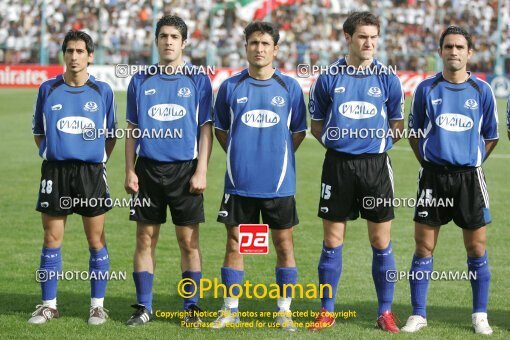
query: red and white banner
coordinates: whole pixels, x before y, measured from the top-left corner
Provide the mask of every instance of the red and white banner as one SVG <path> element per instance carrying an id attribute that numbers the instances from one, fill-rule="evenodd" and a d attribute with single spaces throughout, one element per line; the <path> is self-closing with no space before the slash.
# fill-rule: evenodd
<path id="1" fill-rule="evenodd" d="M 64 67 L 59 65 L 42 66 L 36 65 L 4 65 L 0 64 L 0 87 L 28 87 L 37 88 L 44 81 L 64 72 Z M 126 91 L 131 77 L 121 77 L 116 75 L 115 65 L 110 65 L 100 66 L 92 65 L 88 67 L 89 73 L 104 81 L 108 82 L 114 91 Z M 406 96 L 410 96 L 418 84 L 424 79 L 433 75 L 434 73 L 417 72 L 409 71 L 396 71 L 403 85 Z M 215 68 L 213 73 L 209 75 L 212 83 L 213 91 L 217 92 L 222 82 L 242 69 L 222 68 Z M 305 93 L 308 94 L 310 87 L 317 76 L 301 77 L 297 77 L 295 68 L 291 70 L 281 70 L 286 74 L 296 79 Z M 484 73 L 476 73 L 477 77 L 486 80 L 488 76 Z"/>
<path id="2" fill-rule="evenodd" d="M 4 65 L 0 64 L 0 87 L 38 87 L 42 82 L 59 74 L 63 73 L 65 67 L 58 65 L 45 66 L 33 65 Z"/>

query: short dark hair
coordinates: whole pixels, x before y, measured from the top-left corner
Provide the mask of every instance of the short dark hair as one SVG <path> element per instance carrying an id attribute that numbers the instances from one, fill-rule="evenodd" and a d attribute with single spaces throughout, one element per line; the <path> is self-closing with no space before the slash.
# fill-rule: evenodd
<path id="1" fill-rule="evenodd" d="M 259 31 L 271 35 L 275 45 L 277 45 L 280 37 L 278 28 L 273 24 L 269 22 L 256 21 L 249 24 L 245 27 L 244 32 L 246 42 L 248 42 L 248 38 L 255 32 Z"/>
<path id="2" fill-rule="evenodd" d="M 349 16 L 346 20 L 343 25 L 343 31 L 348 34 L 352 36 L 354 33 L 358 25 L 365 26 L 376 26 L 379 35 L 380 27 L 380 23 L 378 17 L 367 11 L 362 12 L 351 12 Z"/>
<path id="3" fill-rule="evenodd" d="M 157 40 L 161 27 L 166 26 L 172 26 L 176 28 L 180 33 L 183 41 L 187 40 L 188 29 L 186 24 L 183 19 L 178 16 L 174 15 L 166 15 L 161 18 L 157 23 L 155 35 L 155 39 Z"/>
<path id="4" fill-rule="evenodd" d="M 456 26 L 449 26 L 441 35 L 439 42 L 439 48 L 442 49 L 445 37 L 448 35 L 460 35 L 464 36 L 467 41 L 468 47 L 468 49 L 474 49 L 474 46 L 471 35 L 464 29 L 462 27 Z"/>
<path id="5" fill-rule="evenodd" d="M 85 42 L 87 52 L 90 54 L 94 52 L 94 44 L 92 38 L 86 33 L 82 31 L 74 30 L 70 30 L 65 36 L 62 46 L 62 52 L 65 54 L 67 47 L 68 42 L 71 41 L 76 41 L 80 40 Z"/>

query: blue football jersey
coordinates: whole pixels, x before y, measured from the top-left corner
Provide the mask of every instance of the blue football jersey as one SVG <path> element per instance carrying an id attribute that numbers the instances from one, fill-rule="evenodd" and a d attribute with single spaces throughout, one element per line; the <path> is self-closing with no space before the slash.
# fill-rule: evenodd
<path id="1" fill-rule="evenodd" d="M 200 127 L 206 123 L 212 120 L 212 88 L 210 80 L 207 75 L 194 70 L 192 65 L 186 64 L 187 71 L 173 75 L 162 73 L 152 75 L 140 73 L 132 77 L 127 94 L 127 121 L 137 126 L 139 130 L 136 145 L 136 155 L 157 161 L 166 162 L 188 161 L 197 158 Z"/>
<path id="2" fill-rule="evenodd" d="M 348 70 L 346 61 L 343 57 L 330 66 L 331 73 L 319 75 L 310 91 L 309 109 L 312 120 L 323 120 L 322 141 L 327 148 L 340 152 L 354 155 L 383 153 L 392 147 L 392 142 L 389 120 L 404 120 L 404 92 L 399 78 L 386 67 L 374 59 L 373 63 L 369 67 L 372 73 L 363 74 L 353 74 L 354 72 L 340 72 L 340 70 Z"/>
<path id="3" fill-rule="evenodd" d="M 96 163 L 106 162 L 107 156 L 105 149 L 105 135 L 113 135 L 116 127 L 116 106 L 113 91 L 107 83 L 100 81 L 91 75 L 83 86 L 75 87 L 66 84 L 61 74 L 42 83 L 39 90 L 34 113 L 32 130 L 34 135 L 44 135 L 45 137 L 39 147 L 39 155 L 45 160 L 75 160 Z M 88 133 L 93 131 L 96 138 L 87 137 Z M 95 133 L 102 130 L 102 133 Z"/>
<path id="4" fill-rule="evenodd" d="M 497 106 L 493 92 L 489 85 L 484 81 L 471 74 L 465 82 L 458 84 L 450 83 L 443 78 L 441 72 L 432 77 L 424 80 L 417 87 L 414 94 L 409 119 L 409 129 L 417 134 L 422 132 L 423 136 L 419 135 L 419 150 L 422 158 L 426 161 L 441 165 L 468 166 L 480 166 L 485 158 L 485 140 L 498 139 L 498 125 Z"/>
<path id="5" fill-rule="evenodd" d="M 302 91 L 298 83 L 292 78 L 276 70 L 271 78 L 267 80 L 257 80 L 249 76 L 247 68 L 223 82 L 218 92 L 214 108 L 215 128 L 228 131 L 227 148 L 227 169 L 225 177 L 225 193 L 249 197 L 268 198 L 291 196 L 295 194 L 295 183 L 296 177 L 294 151 L 292 139 L 292 134 L 306 130 L 306 108 Z"/>

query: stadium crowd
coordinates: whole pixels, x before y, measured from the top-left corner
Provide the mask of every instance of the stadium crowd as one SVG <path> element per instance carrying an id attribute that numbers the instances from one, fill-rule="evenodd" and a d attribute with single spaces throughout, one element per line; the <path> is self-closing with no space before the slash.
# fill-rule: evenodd
<path id="1" fill-rule="evenodd" d="M 291 68 L 300 63 L 327 65 L 347 51 L 343 36 L 342 25 L 351 10 L 370 10 L 384 18 L 384 47 L 389 65 L 394 65 L 401 70 L 435 71 L 436 67 L 436 42 L 441 32 L 449 25 L 459 25 L 467 28 L 473 35 L 476 52 L 470 63 L 470 70 L 482 72 L 493 72 L 498 43 L 497 27 L 498 17 L 498 0 L 386 0 L 374 2 L 355 0 L 280 0 L 278 6 L 264 18 L 278 23 L 282 31 L 278 58 L 281 68 Z M 124 63 L 147 64 L 151 62 L 153 38 L 153 11 L 152 2 L 148 0 L 91 0 L 46 1 L 46 49 L 50 64 L 61 64 L 60 43 L 69 29 L 82 29 L 89 33 L 102 48 L 102 61 L 106 64 Z M 244 67 L 244 53 L 243 29 L 252 18 L 247 7 L 242 7 L 248 0 L 161 0 L 157 12 L 158 18 L 164 14 L 179 14 L 189 25 L 188 47 L 191 61 L 196 64 L 210 63 L 222 67 Z M 8 0 L 0 2 L 0 64 L 39 63 L 42 1 Z M 500 14 L 502 18 L 502 28 L 501 47 L 503 54 L 510 54 L 509 36 L 510 26 L 508 2 L 504 1 L 504 7 Z M 506 59 L 505 72 L 510 73 L 510 59 Z"/>

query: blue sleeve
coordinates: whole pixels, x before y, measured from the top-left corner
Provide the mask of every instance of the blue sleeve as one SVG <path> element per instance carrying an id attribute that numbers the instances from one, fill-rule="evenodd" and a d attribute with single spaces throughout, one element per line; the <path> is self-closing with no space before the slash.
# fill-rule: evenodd
<path id="1" fill-rule="evenodd" d="M 306 106 L 304 100 L 304 96 L 302 90 L 297 82 L 295 82 L 291 88 L 291 103 L 292 115 L 290 125 L 290 130 L 292 133 L 305 131 L 307 129 L 306 112 Z"/>
<path id="2" fill-rule="evenodd" d="M 331 97 L 329 93 L 329 87 L 327 83 L 326 75 L 320 75 L 311 87 L 310 92 L 309 109 L 312 120 L 324 120 L 329 108 L 331 104 Z"/>
<path id="3" fill-rule="evenodd" d="M 44 126 L 43 109 L 43 105 L 45 97 L 44 92 L 42 86 L 39 89 L 38 94 L 35 105 L 32 125 L 32 129 L 33 135 L 45 135 Z"/>
<path id="4" fill-rule="evenodd" d="M 137 95 L 137 90 L 135 84 L 135 76 L 133 76 L 128 87 L 127 95 L 126 118 L 127 122 L 136 125 L 138 125 L 138 118 Z"/>
<path id="5" fill-rule="evenodd" d="M 416 134 L 420 131 L 424 131 L 425 113 L 425 99 L 423 93 L 424 87 L 419 84 L 414 93 L 409 116 L 408 125 L 409 130 L 415 132 Z"/>
<path id="6" fill-rule="evenodd" d="M 211 80 L 205 75 L 199 78 L 199 84 L 198 88 L 199 92 L 199 106 L 198 121 L 199 127 L 210 121 L 212 121 L 212 104 L 213 98 Z"/>
<path id="7" fill-rule="evenodd" d="M 106 91 L 106 102 L 105 100 L 106 108 L 106 129 L 110 132 L 114 133 L 115 130 L 117 125 L 116 110 L 116 103 L 114 94 L 112 90 L 109 86 L 107 86 Z M 108 134 L 108 136 L 114 136 L 114 134 Z"/>
<path id="8" fill-rule="evenodd" d="M 506 116 L 507 118 L 507 130 L 510 131 L 510 96 L 509 96 L 507 104 L 507 112 L 506 110 L 507 114 Z"/>
<path id="9" fill-rule="evenodd" d="M 387 108 L 388 120 L 400 120 L 404 119 L 405 96 L 401 82 L 397 76 L 390 76 L 389 78 L 388 95 L 388 99 L 386 103 Z"/>
<path id="10" fill-rule="evenodd" d="M 220 87 L 217 95 L 216 100 L 214 107 L 214 127 L 227 132 L 230 128 L 230 108 L 227 101 L 227 81 L 225 81 Z"/>
<path id="11" fill-rule="evenodd" d="M 481 131 L 482 137 L 488 140 L 495 139 L 499 139 L 498 128 L 498 117 L 496 101 L 493 92 L 491 88 L 488 85 L 484 87 L 483 112 L 482 111 L 483 117 Z"/>

